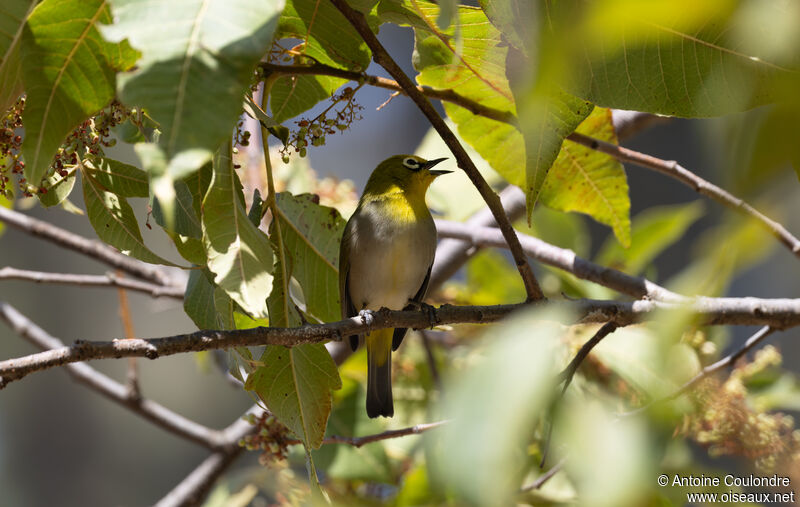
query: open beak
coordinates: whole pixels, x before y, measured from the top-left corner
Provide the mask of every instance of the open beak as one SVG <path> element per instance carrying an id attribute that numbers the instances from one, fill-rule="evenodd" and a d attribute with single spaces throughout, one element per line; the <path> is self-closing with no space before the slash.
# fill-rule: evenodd
<path id="1" fill-rule="evenodd" d="M 448 159 L 446 158 L 440 158 L 438 159 L 430 160 L 424 164 L 424 169 L 428 169 L 431 175 L 435 176 L 439 176 L 450 173 L 453 171 L 443 170 L 430 170 L 433 167 L 439 163 Z"/>

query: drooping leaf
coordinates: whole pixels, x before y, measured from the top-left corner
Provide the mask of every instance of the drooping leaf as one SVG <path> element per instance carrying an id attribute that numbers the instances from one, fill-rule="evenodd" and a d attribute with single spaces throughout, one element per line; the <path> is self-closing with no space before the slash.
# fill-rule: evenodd
<path id="1" fill-rule="evenodd" d="M 761 6 L 772 11 L 772 16 L 740 16 L 746 3 L 717 0 L 698 2 L 689 0 L 646 2 L 616 0 L 588 6 L 580 1 L 571 0 L 566 2 L 548 2 L 547 25 L 551 30 L 547 44 L 540 40 L 538 49 L 539 58 L 560 60 L 559 66 L 561 82 L 573 93 L 603 106 L 687 117 L 707 117 L 740 111 L 781 99 L 785 82 L 796 79 L 800 66 L 796 50 L 783 59 L 765 52 L 762 44 L 755 39 L 748 40 L 742 33 L 769 33 L 770 19 L 798 11 L 789 7 L 790 2 L 766 2 Z"/>
<path id="2" fill-rule="evenodd" d="M 47 0 L 37 5 L 29 17 L 21 41 L 22 74 L 27 98 L 24 114 L 25 134 L 22 150 L 25 161 L 25 176 L 32 184 L 37 185 L 51 163 L 58 148 L 70 132 L 89 116 L 107 105 L 115 95 L 115 71 L 129 68 L 136 60 L 136 53 L 124 42 L 114 44 L 104 41 L 96 25 L 112 21 L 104 0 Z"/>
<path id="3" fill-rule="evenodd" d="M 37 4 L 37 0 L 5 0 L 0 15 L 0 111 L 6 111 L 23 91 L 22 73 L 19 49 L 26 20 Z"/>
<path id="4" fill-rule="evenodd" d="M 284 4 L 283 0 L 267 0 L 255 3 L 242 0 L 191 0 L 179 3 L 165 2 L 154 4 L 146 0 L 111 0 L 116 23 L 103 29 L 104 35 L 113 41 L 128 37 L 132 45 L 143 53 L 134 72 L 119 77 L 119 92 L 123 103 L 144 107 L 150 116 L 160 124 L 159 148 L 164 152 L 165 167 L 145 167 L 149 172 L 168 173 L 172 180 L 180 179 L 211 159 L 214 151 L 230 133 L 240 113 L 243 95 L 251 80 L 254 68 L 271 44 L 274 29 Z"/>
<path id="5" fill-rule="evenodd" d="M 308 194 L 293 196 L 288 193 L 278 193 L 276 197 L 278 216 L 287 257 L 291 263 L 291 274 L 299 283 L 302 288 L 305 299 L 306 311 L 311 317 L 322 322 L 329 322 L 339 320 L 341 311 L 338 300 L 338 263 L 339 243 L 346 223 L 335 209 L 319 205 L 314 202 L 314 196 Z"/>
<path id="6" fill-rule="evenodd" d="M 37 194 L 40 202 L 46 207 L 51 207 L 62 203 L 69 195 L 72 191 L 76 180 L 77 170 L 72 169 L 68 171 L 66 176 L 63 176 L 57 172 L 50 176 L 44 179 L 43 188 L 46 189 L 46 193 L 41 193 Z"/>
<path id="7" fill-rule="evenodd" d="M 545 84 L 542 88 L 535 86 L 526 91 L 516 91 L 520 128 L 523 134 L 526 157 L 526 183 L 524 188 L 526 192 L 528 212 L 531 213 L 547 179 L 550 169 L 563 149 L 563 140 L 576 129 L 580 123 L 586 119 L 593 109 L 593 105 L 554 87 Z"/>
<path id="8" fill-rule="evenodd" d="M 154 253 L 145 245 L 133 210 L 125 198 L 107 190 L 96 180 L 89 171 L 83 171 L 82 176 L 82 185 L 86 210 L 89 219 L 99 238 L 126 254 L 146 262 L 170 265 L 175 265 Z"/>
<path id="9" fill-rule="evenodd" d="M 149 193 L 149 183 L 147 173 L 136 167 L 113 159 L 103 158 L 96 166 L 89 163 L 85 164 L 85 170 L 91 173 L 92 177 L 108 190 L 122 197 L 148 197 Z"/>
<path id="10" fill-rule="evenodd" d="M 217 310 L 215 304 L 214 292 L 215 288 L 210 279 L 212 275 L 205 270 L 195 269 L 190 271 L 184 298 L 184 310 L 199 329 L 218 329 L 220 324 Z"/>
<path id="11" fill-rule="evenodd" d="M 518 50 L 525 51 L 534 39 L 537 28 L 536 24 L 531 22 L 533 18 L 533 11 L 535 4 L 526 0 L 479 0 L 479 4 L 493 25 L 502 32 L 505 39 Z"/>
<path id="12" fill-rule="evenodd" d="M 201 221 L 204 245 L 207 253 L 209 270 L 214 274 L 214 283 L 222 289 L 247 312 L 256 317 L 267 316 L 266 299 L 272 287 L 272 254 L 268 238 L 248 220 L 241 194 L 240 184 L 230 157 L 230 146 L 226 144 L 220 148 L 214 160 L 212 180 L 203 201 L 203 211 Z"/>
<path id="13" fill-rule="evenodd" d="M 250 116 L 255 119 L 275 137 L 280 140 L 281 140 L 284 146 L 288 143 L 288 138 L 290 134 L 289 129 L 281 125 L 274 119 L 266 114 L 259 105 L 255 103 L 250 95 L 246 95 L 244 103 L 244 111 Z"/>
<path id="14" fill-rule="evenodd" d="M 541 202 L 551 208 L 563 211 L 576 211 L 586 213 L 598 221 L 611 227 L 620 243 L 625 247 L 630 246 L 630 201 L 626 176 L 622 164 L 611 156 L 594 151 L 574 143 L 567 142 L 563 146 L 544 183 L 541 194 Z M 597 108 L 578 126 L 577 131 L 592 137 L 616 144 L 616 138 L 610 110 Z"/>
<path id="15" fill-rule="evenodd" d="M 321 63 L 352 70 L 363 71 L 368 67 L 371 56 L 366 44 L 353 27 L 332 3 L 315 0 L 293 0 L 287 4 L 281 15 L 275 39 L 296 39 L 302 41 L 300 51 Z M 377 19 L 373 16 L 367 15 L 368 21 L 377 32 Z"/>
<path id="16" fill-rule="evenodd" d="M 160 201 L 156 199 L 153 200 L 153 216 L 157 223 L 169 231 L 179 234 L 185 237 L 198 239 L 202 237 L 202 233 L 199 216 L 194 207 L 192 194 L 187 185 L 184 181 L 179 180 L 174 182 L 175 197 L 174 204 L 174 223 L 168 224 L 161 208 Z"/>
<path id="17" fill-rule="evenodd" d="M 545 312 L 528 310 L 500 325 L 493 327 L 488 348 L 481 361 L 471 365 L 467 374 L 455 379 L 448 387 L 445 408 L 451 422 L 434 438 L 426 441 L 430 446 L 445 449 L 436 465 L 458 498 L 457 504 L 485 505 L 490 504 L 507 505 L 518 491 L 526 457 L 518 451 L 527 445 L 535 422 L 547 405 L 551 396 L 556 368 L 554 352 L 559 345 L 559 326 L 547 321 L 564 318 Z M 474 474 L 474 463 L 481 463 L 482 473 Z"/>
<path id="18" fill-rule="evenodd" d="M 702 215 L 703 209 L 701 201 L 696 201 L 688 204 L 684 204 L 649 208 L 637 215 L 634 219 L 631 233 L 631 243 L 629 249 L 623 249 L 617 242 L 607 241 L 603 246 L 597 256 L 597 262 L 603 265 L 623 270 L 632 274 L 639 274 L 664 250 L 683 237 L 686 230 Z"/>
<path id="19" fill-rule="evenodd" d="M 290 348 L 279 346 L 269 346 L 260 360 L 265 364 L 249 376 L 245 387 L 256 392 L 275 416 L 299 437 L 309 449 L 317 449 L 321 444 L 331 407 L 331 390 L 340 389 L 341 383 L 336 366 L 323 344 L 306 344 Z"/>

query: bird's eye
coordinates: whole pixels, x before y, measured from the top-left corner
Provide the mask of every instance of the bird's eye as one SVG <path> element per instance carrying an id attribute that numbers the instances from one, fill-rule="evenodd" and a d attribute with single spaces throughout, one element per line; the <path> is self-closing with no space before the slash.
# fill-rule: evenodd
<path id="1" fill-rule="evenodd" d="M 402 162 L 404 166 L 413 171 L 417 171 L 420 169 L 420 165 L 419 161 L 413 158 L 409 157 L 407 157 Z"/>

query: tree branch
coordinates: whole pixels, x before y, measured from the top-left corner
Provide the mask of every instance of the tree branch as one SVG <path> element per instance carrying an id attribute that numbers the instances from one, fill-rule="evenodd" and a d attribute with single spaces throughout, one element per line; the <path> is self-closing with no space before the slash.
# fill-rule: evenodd
<path id="1" fill-rule="evenodd" d="M 262 411 L 259 407 L 255 406 L 245 413 L 244 418 L 239 418 L 221 432 L 224 436 L 222 446 L 207 458 L 185 478 L 179 483 L 156 504 L 157 507 L 190 506 L 199 505 L 208 493 L 216 480 L 233 462 L 245 449 L 238 444 L 241 439 L 255 431 L 256 427 L 243 419 L 250 414 L 257 414 Z"/>
<path id="2" fill-rule="evenodd" d="M 573 251 L 554 246 L 534 237 L 520 233 L 519 238 L 525 254 L 543 263 L 569 272 L 581 279 L 587 280 L 637 298 L 647 298 L 676 303 L 686 303 L 690 298 L 675 293 L 646 279 L 630 275 L 617 270 L 593 263 L 577 256 Z M 506 247 L 506 243 L 497 228 L 471 226 L 464 223 L 440 220 L 435 220 L 439 236 L 447 238 L 455 238 L 467 241 L 476 246 Z"/>
<path id="3" fill-rule="evenodd" d="M 628 162 L 651 169 L 676 179 L 700 194 L 708 197 L 724 205 L 756 220 L 794 254 L 800 258 L 800 241 L 779 223 L 766 216 L 754 208 L 748 203 L 700 177 L 683 167 L 675 161 L 667 161 L 575 132 L 566 138 L 591 149 L 605 153 L 623 162 Z"/>
<path id="4" fill-rule="evenodd" d="M 522 250 L 515 232 L 502 207 L 499 197 L 491 188 L 477 169 L 461 144 L 429 101 L 392 58 L 374 34 L 361 13 L 355 10 L 344 0 L 330 0 L 358 32 L 371 50 L 374 61 L 383 67 L 397 82 L 404 91 L 415 103 L 450 149 L 455 157 L 459 167 L 463 169 L 483 198 L 492 212 L 507 242 L 523 281 L 529 301 L 545 298 L 533 272 Z"/>
<path id="5" fill-rule="evenodd" d="M 156 297 L 167 297 L 183 300 L 185 289 L 174 285 L 165 286 L 119 276 L 115 274 L 98 275 L 59 273 L 43 272 L 18 269 L 11 267 L 2 267 L 0 271 L 0 280 L 23 280 L 38 283 L 46 283 L 95 287 L 119 288 L 141 292 Z"/>
<path id="6" fill-rule="evenodd" d="M 66 364 L 66 369 L 73 379 L 109 399 L 124 406 L 145 419 L 175 435 L 213 450 L 218 449 L 224 445 L 223 435 L 219 432 L 188 419 L 149 399 L 138 397 L 131 397 L 127 387 L 86 364 Z M 0 318 L 9 324 L 16 333 L 38 347 L 46 350 L 63 348 L 65 345 L 62 341 L 52 336 L 8 304 L 0 301 Z"/>
<path id="7" fill-rule="evenodd" d="M 161 286 L 170 286 L 175 284 L 163 270 L 156 266 L 142 262 L 127 256 L 100 242 L 88 239 L 48 223 L 0 206 L 0 220 L 12 227 L 27 233 L 47 240 L 92 258 L 136 277 L 153 282 Z"/>
<path id="8" fill-rule="evenodd" d="M 611 334 L 619 327 L 613 322 L 608 322 L 601 327 L 592 337 L 591 339 L 584 343 L 576 355 L 566 368 L 558 376 L 559 381 L 564 382 L 562 390 L 562 396 L 570 384 L 575 374 L 583 361 L 595 346 L 599 344 L 605 337 Z"/>
<path id="9" fill-rule="evenodd" d="M 434 323 L 427 311 L 396 311 L 382 310 L 372 314 L 372 323 L 366 324 L 359 316 L 327 324 L 308 324 L 294 328 L 257 328 L 227 331 L 203 331 L 161 338 L 120 340 L 101 342 L 76 341 L 73 345 L 0 362 L 0 387 L 34 372 L 66 364 L 103 358 L 146 357 L 150 359 L 186 352 L 245 346 L 273 345 L 294 346 L 299 344 L 341 340 L 341 337 L 387 328 L 425 328 L 434 324 L 475 323 L 489 323 L 498 321 L 514 311 L 533 306 L 561 309 L 576 316 L 581 323 L 612 322 L 622 326 L 652 318 L 656 310 L 687 310 L 697 314 L 706 325 L 770 325 L 777 328 L 785 328 L 800 325 L 800 299 L 716 298 L 698 297 L 685 304 L 645 301 L 624 302 L 583 300 L 488 306 L 458 306 L 445 305 L 434 309 Z M 0 318 L 7 320 L 7 312 L 0 312 Z M 0 310 L 9 307 L 0 301 Z"/>

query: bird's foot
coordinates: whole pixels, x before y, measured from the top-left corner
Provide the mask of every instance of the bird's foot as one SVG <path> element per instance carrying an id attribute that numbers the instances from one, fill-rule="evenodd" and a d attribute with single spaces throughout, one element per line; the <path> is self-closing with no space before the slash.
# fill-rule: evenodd
<path id="1" fill-rule="evenodd" d="M 358 315 L 362 321 L 367 327 L 367 335 L 371 332 L 373 324 L 375 320 L 374 311 L 367 309 L 363 309 L 359 311 Z"/>

